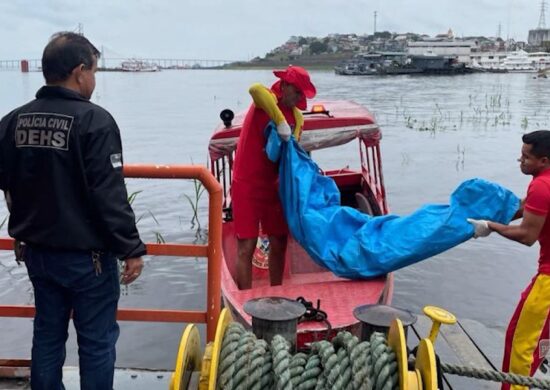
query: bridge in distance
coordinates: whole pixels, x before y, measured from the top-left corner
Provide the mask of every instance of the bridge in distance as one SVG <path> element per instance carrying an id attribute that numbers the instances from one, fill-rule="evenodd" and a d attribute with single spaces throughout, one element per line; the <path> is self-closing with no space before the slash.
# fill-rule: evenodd
<path id="1" fill-rule="evenodd" d="M 231 63 L 238 62 L 237 60 L 209 59 L 178 59 L 156 58 L 138 58 L 137 60 L 157 65 L 160 69 L 215 69 Z M 21 70 L 22 61 L 27 61 L 29 66 L 29 70 L 36 71 L 41 68 L 41 59 L 18 59 L 16 60 L 0 60 L 0 70 Z M 130 58 L 100 58 L 100 67 L 109 70 L 115 70 L 120 69 L 122 61 L 135 60 Z"/>

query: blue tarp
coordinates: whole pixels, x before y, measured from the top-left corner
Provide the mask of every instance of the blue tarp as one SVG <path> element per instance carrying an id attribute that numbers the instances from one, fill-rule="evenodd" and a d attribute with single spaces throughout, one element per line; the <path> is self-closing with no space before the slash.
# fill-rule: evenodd
<path id="1" fill-rule="evenodd" d="M 473 179 L 463 182 L 452 194 L 448 205 L 431 204 L 425 205 L 408 216 L 387 215 L 371 217 L 353 208 L 340 205 L 340 193 L 333 179 L 322 175 L 319 168 L 293 138 L 288 142 L 282 142 L 273 124 L 266 128 L 268 139 L 265 152 L 272 161 L 279 161 L 280 194 L 286 219 L 292 236 L 308 253 L 315 262 L 342 277 L 355 279 L 376 277 L 399 269 L 438 254 L 472 238 L 473 227 L 465 218 L 485 219 L 508 224 L 519 207 L 519 199 L 510 191 L 494 183 L 481 179 Z"/>

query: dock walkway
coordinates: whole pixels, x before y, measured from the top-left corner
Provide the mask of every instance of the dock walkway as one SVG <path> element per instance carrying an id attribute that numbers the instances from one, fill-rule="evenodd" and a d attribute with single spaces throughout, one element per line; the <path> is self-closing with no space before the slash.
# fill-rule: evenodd
<path id="1" fill-rule="evenodd" d="M 494 370 L 500 370 L 502 351 L 504 340 L 504 332 L 499 329 L 491 329 L 476 321 L 464 319 L 453 325 L 442 325 L 435 346 L 436 352 L 442 362 L 481 369 Z M 114 389 L 129 389 L 142 390 L 167 389 L 170 381 L 171 371 L 153 371 L 129 369 L 117 369 L 115 373 L 115 380 Z M 500 390 L 499 383 L 451 375 L 444 375 L 444 389 L 459 390 Z M 418 345 L 419 339 L 427 337 L 431 327 L 431 320 L 422 314 L 418 314 L 418 321 L 408 329 L 408 345 L 411 350 Z M 79 381 L 78 368 L 72 367 L 64 367 L 64 383 L 67 390 L 74 390 L 79 389 Z M 28 380 L 10 380 L 0 379 L 0 389 L 7 390 L 29 389 Z M 198 375 L 194 375 L 193 382 L 189 388 L 198 388 Z M 537 376 L 547 376 L 539 372 Z"/>
<path id="2" fill-rule="evenodd" d="M 502 349 L 504 344 L 504 334 L 501 330 L 491 329 L 476 321 L 470 320 L 462 320 L 453 325 L 442 325 L 435 346 L 436 353 L 439 357 L 441 362 L 489 370 L 500 370 L 501 364 Z M 454 375 L 445 375 L 444 380 L 445 389 L 461 390 L 465 389 L 472 390 L 500 390 L 500 383 L 462 377 Z M 418 314 L 418 321 L 408 331 L 408 344 L 411 349 L 417 345 L 420 338 L 426 338 L 429 333 L 432 324 L 431 320 L 422 314 Z"/>
<path id="3" fill-rule="evenodd" d="M 114 390 L 124 390 L 128 389 L 137 390 L 155 390 L 160 389 L 165 390 L 169 388 L 171 373 L 170 371 L 160 371 L 116 368 L 115 372 L 114 385 Z M 79 372 L 77 367 L 63 367 L 63 382 L 66 390 L 80 390 L 79 376 Z M 0 379 L 0 390 L 17 390 L 30 389 L 30 385 L 28 379 Z"/>

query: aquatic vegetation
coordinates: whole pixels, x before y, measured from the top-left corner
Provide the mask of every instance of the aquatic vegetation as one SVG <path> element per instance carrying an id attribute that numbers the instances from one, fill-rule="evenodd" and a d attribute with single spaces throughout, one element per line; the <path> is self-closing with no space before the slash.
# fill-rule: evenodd
<path id="1" fill-rule="evenodd" d="M 154 233 L 156 240 L 157 243 L 166 243 L 166 241 L 163 236 L 160 232 L 155 231 L 152 233 Z"/>
<path id="2" fill-rule="evenodd" d="M 434 134 L 435 134 L 436 131 L 440 131 L 445 130 L 445 127 L 442 122 L 441 118 L 437 117 L 433 117 L 427 122 L 422 122 L 421 126 L 417 128 L 417 130 L 422 131 L 428 131 Z"/>
<path id="3" fill-rule="evenodd" d="M 413 117 L 409 115 L 406 117 L 406 121 L 405 126 L 411 129 L 414 129 L 414 125 L 416 122 L 416 120 L 412 118 Z"/>
<path id="4" fill-rule="evenodd" d="M 459 144 L 457 144 L 457 154 L 456 169 L 457 171 L 462 170 L 464 170 L 465 160 L 465 150 L 466 150 L 465 146 L 460 147 L 462 146 Z"/>
<path id="5" fill-rule="evenodd" d="M 521 127 L 524 131 L 525 130 L 527 129 L 529 125 L 529 121 L 527 117 L 524 117 L 521 122 Z"/>
<path id="6" fill-rule="evenodd" d="M 153 220 L 157 226 L 161 226 L 154 214 L 149 210 L 147 210 L 147 212 L 136 217 L 136 225 L 141 221 L 144 216 L 148 214 Z M 139 194 L 143 192 L 142 190 L 138 190 L 133 192 L 128 195 L 128 202 L 132 205 L 136 199 Z M 160 232 L 155 231 L 153 232 L 155 235 L 156 243 L 164 243 L 166 242 L 164 238 Z"/>
<path id="7" fill-rule="evenodd" d="M 132 192 L 132 193 L 128 195 L 128 201 L 131 206 L 135 200 L 138 194 L 139 195 L 142 191 L 140 190 L 138 191 Z"/>
<path id="8" fill-rule="evenodd" d="M 201 198 L 205 191 L 205 188 L 200 180 L 196 179 L 193 179 L 194 192 L 192 197 L 186 194 L 183 194 L 188 201 L 191 207 L 193 214 L 191 221 L 191 225 L 193 228 L 197 225 L 197 230 L 201 230 L 200 218 L 199 220 L 198 213 L 199 203 Z"/>
<path id="9" fill-rule="evenodd" d="M 433 100 L 432 112 L 430 117 L 420 117 L 421 113 L 426 108 L 417 109 L 417 115 L 411 107 L 396 106 L 396 113 L 400 112 L 403 125 L 409 129 L 434 133 L 449 130 L 458 130 L 470 125 L 476 130 L 507 127 L 515 125 L 525 130 L 531 120 L 526 117 L 519 123 L 514 123 L 514 117 L 510 107 L 510 98 L 502 92 L 502 88 L 498 87 L 493 93 L 469 94 L 466 107 L 459 110 L 455 107 L 451 107 L 443 100 Z M 542 119 L 535 122 L 537 126 L 545 125 L 550 122 L 550 110 L 534 112 L 533 118 Z M 405 104 L 402 97 L 400 103 Z"/>

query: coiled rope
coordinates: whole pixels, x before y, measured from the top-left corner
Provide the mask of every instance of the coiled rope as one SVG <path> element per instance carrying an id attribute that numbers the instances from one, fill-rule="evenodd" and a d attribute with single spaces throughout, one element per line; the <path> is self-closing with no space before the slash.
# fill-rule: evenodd
<path id="1" fill-rule="evenodd" d="M 388 346 L 384 334 L 374 333 L 368 342 L 359 342 L 358 338 L 347 332 L 340 332 L 331 342 L 321 341 L 313 343 L 310 354 L 301 353 L 291 354 L 289 343 L 280 336 L 275 336 L 270 346 L 266 341 L 256 338 L 251 332 L 247 332 L 240 323 L 230 323 L 223 338 L 218 370 L 217 389 L 254 390 L 273 388 L 279 390 L 299 389 L 304 390 L 342 389 L 351 390 L 389 390 L 398 388 L 397 365 L 395 355 Z M 495 371 L 441 363 L 443 373 L 485 380 L 550 390 L 550 381 L 536 378 Z M 414 366 L 414 358 L 408 362 Z"/>
<path id="2" fill-rule="evenodd" d="M 358 338 L 347 332 L 340 332 L 331 342 L 321 341 L 312 344 L 311 352 L 307 354 L 301 352 L 293 355 L 289 352 L 290 345 L 283 337 L 276 335 L 269 346 L 264 340 L 258 340 L 251 332 L 247 332 L 240 323 L 230 323 L 223 338 L 218 369 L 217 389 L 260 389 L 273 388 L 279 390 L 299 389 L 304 390 L 342 389 L 351 390 L 386 390 L 397 389 L 399 381 L 395 354 L 387 344 L 385 337 L 382 333 L 374 333 L 368 342 L 359 342 Z"/>

